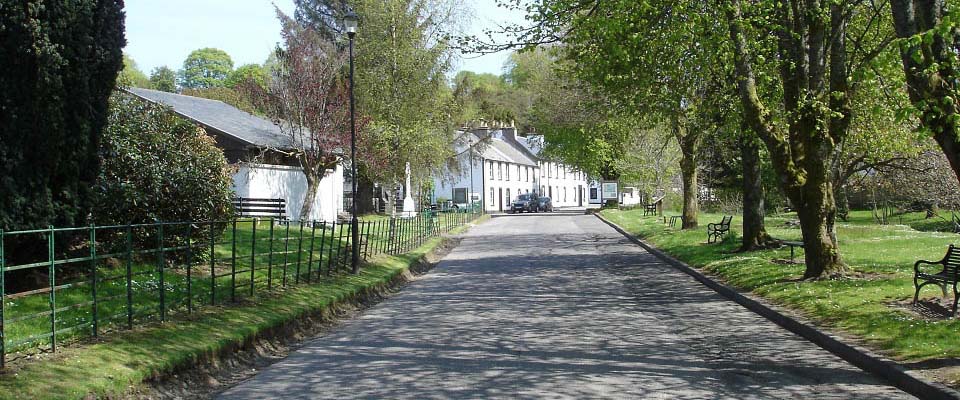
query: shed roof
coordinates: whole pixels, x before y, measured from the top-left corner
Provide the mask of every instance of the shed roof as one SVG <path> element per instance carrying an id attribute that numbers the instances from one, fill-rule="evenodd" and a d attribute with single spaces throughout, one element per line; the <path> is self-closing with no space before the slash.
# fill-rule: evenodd
<path id="1" fill-rule="evenodd" d="M 172 107 L 175 113 L 202 125 L 206 128 L 257 147 L 291 148 L 290 138 L 282 133 L 279 126 L 268 120 L 238 109 L 221 101 L 140 88 L 129 88 L 129 92 L 148 101 Z"/>

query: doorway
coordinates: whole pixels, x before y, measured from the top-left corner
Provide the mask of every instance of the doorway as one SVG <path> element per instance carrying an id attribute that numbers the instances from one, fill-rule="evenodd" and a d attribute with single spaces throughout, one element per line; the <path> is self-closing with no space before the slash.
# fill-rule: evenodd
<path id="1" fill-rule="evenodd" d="M 503 189 L 501 188 L 499 189 L 498 202 L 498 207 L 499 211 L 503 212 Z"/>

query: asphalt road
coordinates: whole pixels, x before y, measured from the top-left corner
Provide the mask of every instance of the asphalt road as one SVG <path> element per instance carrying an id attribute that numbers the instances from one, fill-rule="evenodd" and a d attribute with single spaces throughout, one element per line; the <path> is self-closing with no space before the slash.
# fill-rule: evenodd
<path id="1" fill-rule="evenodd" d="M 720 296 L 636 246 L 591 215 L 555 214 L 499 216 L 471 230 L 438 267 L 399 293 L 328 334 L 309 343 L 251 379 L 221 394 L 228 399 L 294 398 L 413 398 L 542 398 L 799 399 L 878 399 L 911 398 L 825 351 Z"/>

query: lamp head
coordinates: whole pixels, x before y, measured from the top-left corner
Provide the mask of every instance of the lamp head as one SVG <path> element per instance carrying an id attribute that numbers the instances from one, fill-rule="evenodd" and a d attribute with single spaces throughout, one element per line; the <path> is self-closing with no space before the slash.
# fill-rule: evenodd
<path id="1" fill-rule="evenodd" d="M 344 27 L 347 34 L 350 38 L 354 37 L 357 31 L 358 23 L 358 17 L 356 13 L 351 9 L 344 15 L 343 20 Z"/>

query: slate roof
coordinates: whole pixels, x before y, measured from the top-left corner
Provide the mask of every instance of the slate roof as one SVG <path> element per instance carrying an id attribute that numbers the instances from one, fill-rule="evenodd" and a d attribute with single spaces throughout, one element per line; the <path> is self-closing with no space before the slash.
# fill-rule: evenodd
<path id="1" fill-rule="evenodd" d="M 526 138 L 518 137 L 518 142 L 528 151 L 535 156 L 539 156 L 543 148 L 544 144 L 544 139 L 542 135 L 528 135 Z"/>
<path id="2" fill-rule="evenodd" d="M 514 143 L 505 139 L 494 138 L 490 147 L 496 151 L 506 156 L 512 162 L 518 164 L 536 166 L 538 162 L 527 154 Z"/>
<path id="3" fill-rule="evenodd" d="M 174 112 L 203 126 L 208 129 L 257 147 L 290 148 L 290 138 L 281 132 L 280 127 L 268 120 L 241 110 L 220 101 L 140 88 L 129 88 L 129 92 L 148 101 L 172 107 Z"/>
<path id="4" fill-rule="evenodd" d="M 489 160 L 507 162 L 532 166 L 537 166 L 537 160 L 532 157 L 519 148 L 520 144 L 512 142 L 499 136 L 497 131 L 492 131 L 490 135 L 490 142 L 486 145 L 482 146 L 482 151 L 479 155 L 484 159 Z M 480 141 L 481 137 L 476 133 L 461 132 L 458 133 L 462 136 L 462 142 L 456 146 L 458 152 L 462 152 L 466 150 L 468 145 L 474 145 Z"/>

